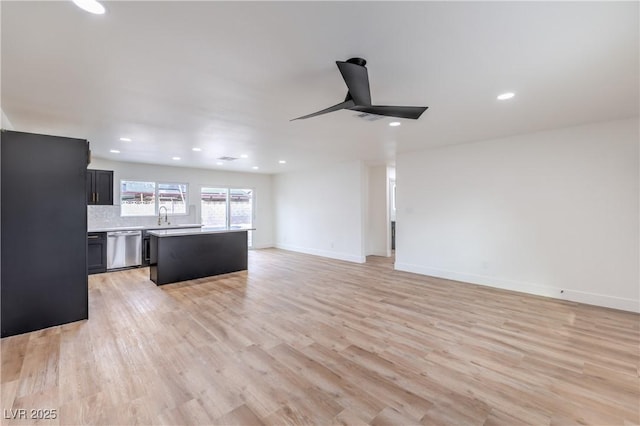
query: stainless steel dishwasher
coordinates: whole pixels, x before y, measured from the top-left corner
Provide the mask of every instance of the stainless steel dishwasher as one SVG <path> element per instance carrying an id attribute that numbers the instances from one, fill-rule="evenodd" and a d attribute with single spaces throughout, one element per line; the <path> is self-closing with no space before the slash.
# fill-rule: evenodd
<path id="1" fill-rule="evenodd" d="M 141 265 L 141 231 L 129 230 L 131 231 L 116 231 L 107 233 L 107 270 L 112 269 Z"/>

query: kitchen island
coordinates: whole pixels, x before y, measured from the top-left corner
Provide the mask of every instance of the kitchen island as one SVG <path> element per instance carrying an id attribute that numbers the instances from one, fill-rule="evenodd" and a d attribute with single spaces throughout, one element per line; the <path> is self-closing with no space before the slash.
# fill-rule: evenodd
<path id="1" fill-rule="evenodd" d="M 147 231 L 150 237 L 150 280 L 159 285 L 239 271 L 247 269 L 248 246 L 247 233 L 250 229 L 180 229 Z"/>

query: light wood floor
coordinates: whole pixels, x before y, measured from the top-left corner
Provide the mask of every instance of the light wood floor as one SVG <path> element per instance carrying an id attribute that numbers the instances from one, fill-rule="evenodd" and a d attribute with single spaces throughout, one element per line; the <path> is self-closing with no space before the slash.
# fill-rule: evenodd
<path id="1" fill-rule="evenodd" d="M 640 315 L 492 289 L 394 271 L 390 259 L 372 258 L 364 266 L 272 249 L 250 252 L 250 271 L 159 287 L 148 280 L 148 268 L 90 276 L 90 320 L 2 339 L 2 400 L 3 418 L 13 409 L 57 409 L 57 418 L 39 424 L 263 424 L 412 424 L 463 425 L 636 424 L 640 422 L 639 335 Z M 2 424 L 34 423 L 3 419 Z"/>

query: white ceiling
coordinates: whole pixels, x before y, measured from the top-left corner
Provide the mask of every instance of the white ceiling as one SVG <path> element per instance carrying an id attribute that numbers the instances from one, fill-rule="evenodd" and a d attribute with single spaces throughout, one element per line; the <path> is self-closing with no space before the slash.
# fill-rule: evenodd
<path id="1" fill-rule="evenodd" d="M 108 12 L 103 16 L 89 15 L 70 2 L 1 2 L 2 72 L 2 109 L 17 130 L 89 138 L 94 156 L 127 161 L 247 171 L 274 173 L 310 167 L 333 161 L 360 159 L 372 164 L 393 163 L 395 153 L 639 115 L 639 2 L 256 2 L 104 2 Z M 389 118 L 371 122 L 356 118 L 354 111 L 342 111 L 306 120 L 289 122 L 293 118 L 322 109 L 343 100 L 347 90 L 334 62 L 355 56 L 366 58 L 374 104 L 430 106 L 418 121 L 402 120 L 402 127 L 388 127 Z M 216 157 L 243 155 L 250 157 L 216 167 Z M 517 93 L 511 101 L 498 102 L 495 97 L 506 90 Z M 122 136 L 133 138 L 133 142 L 118 141 Z"/>

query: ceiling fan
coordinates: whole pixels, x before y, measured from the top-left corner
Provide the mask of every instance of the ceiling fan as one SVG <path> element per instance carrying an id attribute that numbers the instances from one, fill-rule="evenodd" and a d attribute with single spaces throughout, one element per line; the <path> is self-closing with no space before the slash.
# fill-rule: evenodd
<path id="1" fill-rule="evenodd" d="M 335 105 L 317 112 L 299 117 L 291 120 L 291 121 L 309 118 L 343 109 L 347 109 L 371 114 L 401 118 L 418 119 L 421 115 L 428 107 L 402 106 L 388 106 L 372 105 L 370 91 L 368 76 L 368 72 L 366 66 L 366 60 L 361 58 L 351 58 L 345 62 L 341 61 L 335 61 L 349 90 L 344 101 Z"/>

